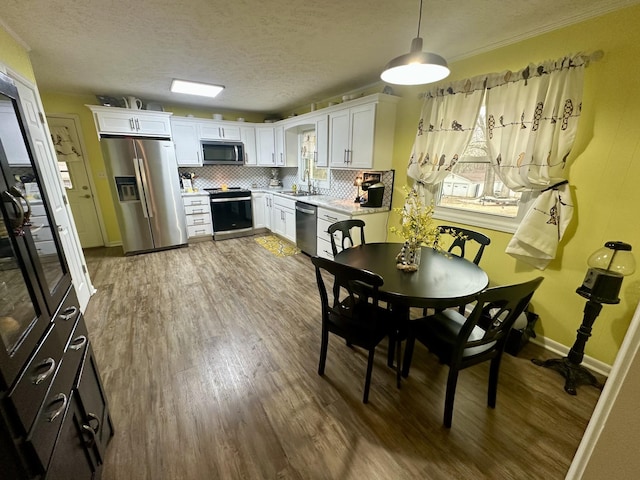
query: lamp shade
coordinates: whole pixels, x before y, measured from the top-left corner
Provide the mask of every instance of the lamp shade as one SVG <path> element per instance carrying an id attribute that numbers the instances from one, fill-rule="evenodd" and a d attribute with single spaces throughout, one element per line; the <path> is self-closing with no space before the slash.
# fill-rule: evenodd
<path id="1" fill-rule="evenodd" d="M 450 71 L 446 61 L 443 57 L 434 53 L 426 52 L 422 52 L 422 38 L 417 37 L 412 40 L 411 48 L 409 53 L 392 59 L 386 66 L 381 75 L 381 79 L 388 83 L 402 85 L 417 85 L 436 82 L 445 78 L 449 75 Z"/>

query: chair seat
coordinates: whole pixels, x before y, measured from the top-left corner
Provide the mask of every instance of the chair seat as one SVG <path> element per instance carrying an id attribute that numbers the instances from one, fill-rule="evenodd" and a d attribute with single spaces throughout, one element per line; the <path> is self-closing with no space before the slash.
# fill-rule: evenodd
<path id="1" fill-rule="evenodd" d="M 414 320 L 419 323 L 416 326 L 416 337 L 440 358 L 441 362 L 446 363 L 450 363 L 450 354 L 457 341 L 458 336 L 467 319 L 455 310 L 448 309 L 429 316 Z M 486 352 L 492 349 L 496 342 L 491 342 L 483 345 L 467 348 L 463 351 L 463 358 L 469 358 Z M 468 340 L 470 342 L 481 340 L 486 333 L 484 329 L 477 325 L 473 329 Z"/>
<path id="2" fill-rule="evenodd" d="M 355 306 L 350 305 L 349 299 L 345 299 L 337 308 L 340 308 L 341 314 L 334 313 L 331 309 L 329 312 L 328 319 L 329 323 L 328 327 L 330 331 L 346 339 L 350 343 L 368 349 L 378 344 L 385 337 L 389 334 L 392 325 L 390 316 L 385 308 L 362 302 L 357 302 Z"/>

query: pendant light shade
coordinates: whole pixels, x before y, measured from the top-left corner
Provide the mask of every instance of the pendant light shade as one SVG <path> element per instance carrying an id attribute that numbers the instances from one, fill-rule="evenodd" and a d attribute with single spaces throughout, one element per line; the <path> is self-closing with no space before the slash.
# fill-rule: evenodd
<path id="1" fill-rule="evenodd" d="M 402 85 L 417 85 L 435 82 L 445 78 L 449 75 L 450 71 L 444 58 L 434 53 L 426 52 L 422 51 L 423 40 L 420 36 L 420 28 L 422 9 L 422 0 L 420 1 L 420 12 L 418 26 L 418 35 L 412 41 L 409 53 L 395 58 L 388 63 L 381 75 L 381 79 L 388 83 Z"/>

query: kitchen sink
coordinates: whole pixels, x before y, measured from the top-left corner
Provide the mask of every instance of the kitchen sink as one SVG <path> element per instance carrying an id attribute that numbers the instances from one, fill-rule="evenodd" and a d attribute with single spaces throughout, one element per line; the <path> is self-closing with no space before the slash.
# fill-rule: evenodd
<path id="1" fill-rule="evenodd" d="M 286 195 L 297 197 L 303 196 L 318 195 L 317 193 L 309 193 L 305 191 L 280 191 L 282 192 L 277 192 Z"/>

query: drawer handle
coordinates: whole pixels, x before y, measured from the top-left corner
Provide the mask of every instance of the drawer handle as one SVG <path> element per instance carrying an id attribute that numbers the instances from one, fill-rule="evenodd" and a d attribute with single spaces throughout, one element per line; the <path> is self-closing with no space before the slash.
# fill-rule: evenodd
<path id="1" fill-rule="evenodd" d="M 92 428 L 92 427 L 86 424 L 82 424 L 81 428 L 83 432 L 87 432 L 89 433 L 91 437 L 89 440 L 85 440 L 85 446 L 89 448 L 92 448 L 96 441 L 96 434 Z"/>
<path id="2" fill-rule="evenodd" d="M 203 219 L 194 219 L 194 224 L 204 224 L 205 222 L 205 220 Z"/>
<path id="3" fill-rule="evenodd" d="M 70 343 L 69 348 L 76 351 L 81 349 L 86 345 L 87 341 L 87 340 L 86 336 L 82 335 L 81 335 L 76 338 Z"/>
<path id="4" fill-rule="evenodd" d="M 87 423 L 92 429 L 95 434 L 97 434 L 100 428 L 100 421 L 98 417 L 98 416 L 93 413 L 89 412 L 87 415 L 88 419 Z M 95 426 L 96 427 L 92 426 L 91 422 L 95 422 Z"/>
<path id="5" fill-rule="evenodd" d="M 193 212 L 191 213 L 204 213 L 204 209 L 200 208 L 201 209 L 193 209 Z"/>
<path id="6" fill-rule="evenodd" d="M 74 317 L 77 313 L 78 310 L 76 306 L 72 306 L 67 308 L 66 308 L 63 313 L 59 315 L 59 318 L 65 321 L 67 321 Z"/>
<path id="7" fill-rule="evenodd" d="M 63 393 L 59 393 L 52 399 L 51 404 L 53 404 L 61 401 L 62 405 L 58 408 L 52 412 L 50 414 L 47 420 L 52 423 L 61 413 L 63 413 L 66 408 L 68 401 L 67 396 Z"/>
<path id="8" fill-rule="evenodd" d="M 48 366 L 46 371 L 33 377 L 33 385 L 37 385 L 41 383 L 45 380 L 55 371 L 56 363 L 54 359 L 49 357 L 44 360 L 37 368 L 38 369 Z"/>
<path id="9" fill-rule="evenodd" d="M 325 215 L 326 218 L 335 222 L 336 221 L 338 220 L 337 217 L 333 217 L 328 215 Z"/>

